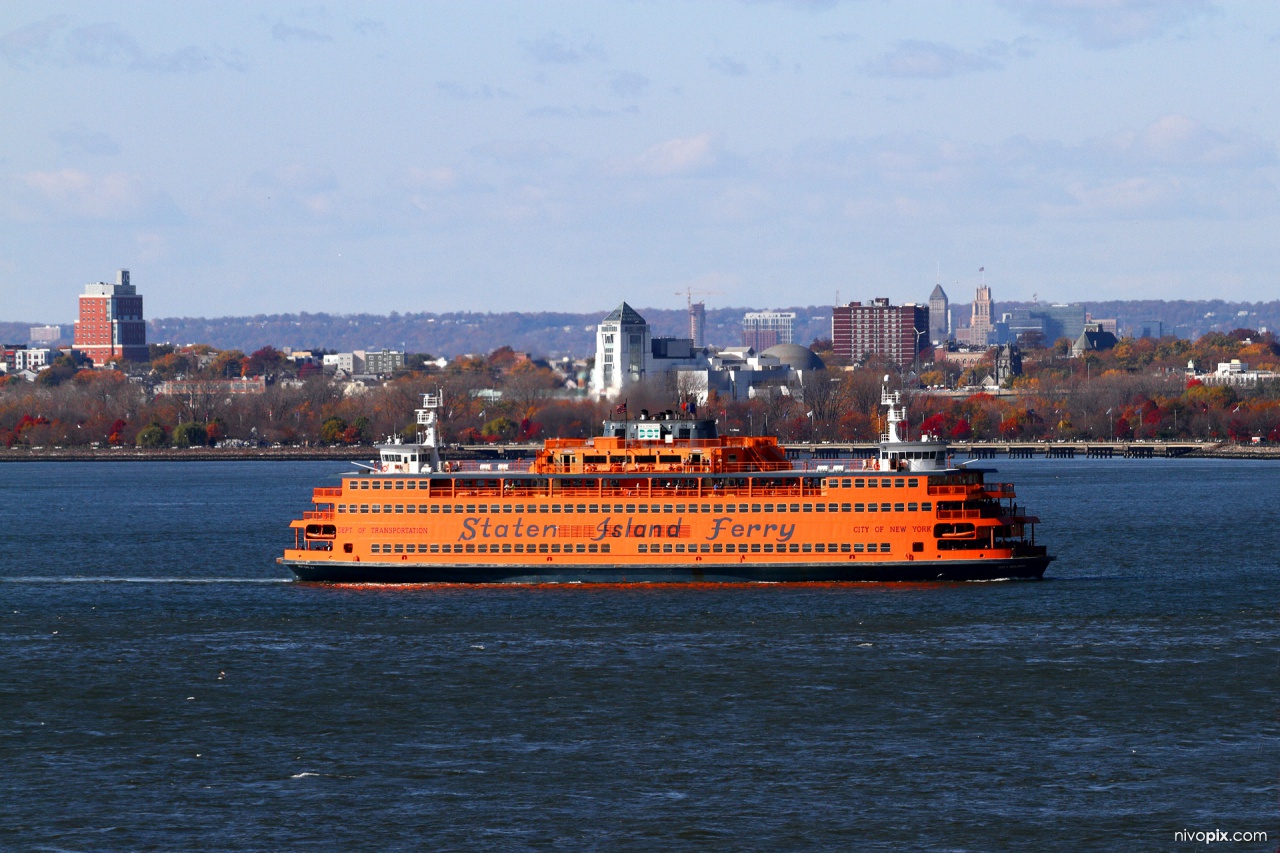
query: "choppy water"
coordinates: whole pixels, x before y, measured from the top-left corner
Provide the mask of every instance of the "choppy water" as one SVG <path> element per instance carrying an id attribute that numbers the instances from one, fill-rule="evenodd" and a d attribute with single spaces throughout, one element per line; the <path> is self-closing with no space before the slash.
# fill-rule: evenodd
<path id="1" fill-rule="evenodd" d="M 1192 850 L 1176 830 L 1269 831 L 1271 842 L 1227 844 L 1229 850 L 1276 850 L 1280 568 L 1280 467 L 1273 463 L 1067 460 L 996 462 L 1043 521 L 1038 535 L 1059 557 L 1045 582 L 896 586 L 333 588 L 295 584 L 273 563 L 312 488 L 343 469 L 330 463 L 0 464 L 0 764 L 0 848 L 7 850 L 783 850 Z"/>

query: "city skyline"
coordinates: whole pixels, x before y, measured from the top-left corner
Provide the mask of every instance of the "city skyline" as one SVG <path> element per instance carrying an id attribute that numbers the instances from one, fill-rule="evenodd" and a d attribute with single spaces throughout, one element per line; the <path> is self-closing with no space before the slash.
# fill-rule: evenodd
<path id="1" fill-rule="evenodd" d="M 13 3 L 0 8 L 0 83 L 11 131 L 0 142 L 0 286 L 7 319 L 67 323 L 79 292 L 107 271 L 127 267 L 146 291 L 149 317 L 252 315 L 258 313 L 591 310 L 618 302 L 678 308 L 688 288 L 712 306 L 833 305 L 873 293 L 901 302 L 923 302 L 937 280 L 955 300 L 975 290 L 981 266 L 1001 302 L 1219 298 L 1257 302 L 1275 295 L 1279 117 L 1270 109 L 1268 84 L 1280 66 L 1280 8 L 1187 0 L 889 5 L 795 0 L 788 2 L 426 5 L 386 3 L 328 10 L 274 3 L 184 7 Z"/>

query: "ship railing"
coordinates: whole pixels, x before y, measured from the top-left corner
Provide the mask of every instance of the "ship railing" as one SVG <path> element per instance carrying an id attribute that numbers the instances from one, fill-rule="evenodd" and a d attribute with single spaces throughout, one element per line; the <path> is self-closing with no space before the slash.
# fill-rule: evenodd
<path id="1" fill-rule="evenodd" d="M 303 513 L 303 521 L 322 520 L 331 520 L 335 517 L 335 513 L 332 511 L 307 511 Z"/>
<path id="2" fill-rule="evenodd" d="M 780 472 L 811 473 L 824 475 L 879 471 L 878 459 L 846 459 L 846 460 L 818 462 L 814 460 L 754 461 L 735 463 L 722 462 L 680 463 L 566 463 L 543 460 L 539 467 L 541 473 L 565 475 L 690 474 L 710 473 L 721 474 L 736 474 Z M 480 463 L 474 468 L 469 464 L 450 463 L 453 467 L 447 468 L 447 472 L 478 470 L 482 472 L 529 471 L 529 464 L 523 461 L 519 463 Z M 962 488 L 956 494 L 965 493 Z"/>
<path id="3" fill-rule="evenodd" d="M 827 460 L 820 462 L 813 460 L 788 460 L 784 462 L 773 462 L 723 463 L 717 466 L 717 473 L 790 472 L 797 473 L 836 474 L 872 470 L 876 470 L 874 466 L 862 464 L 876 460 L 847 459 L 836 461 Z"/>
<path id="4" fill-rule="evenodd" d="M 709 472 L 711 467 L 705 464 L 696 465 L 680 463 L 652 464 L 614 464 L 604 463 L 568 464 L 557 463 L 551 465 L 543 464 L 543 469 L 549 473 L 562 474 L 632 474 L 672 473 L 670 474 Z"/>
<path id="5" fill-rule="evenodd" d="M 938 510 L 935 517 L 940 520 L 971 520 L 983 518 L 983 516 L 980 510 Z"/>
<path id="6" fill-rule="evenodd" d="M 786 469 L 804 472 L 811 472 L 821 474 L 834 474 L 874 471 L 879 471 L 878 459 L 872 458 L 848 458 L 831 460 L 833 459 L 819 460 L 815 459 L 795 460 L 789 462 Z"/>
<path id="7" fill-rule="evenodd" d="M 475 473 L 496 474 L 512 472 L 517 473 L 525 473 L 530 470 L 531 460 L 527 459 L 517 459 L 519 460 L 499 461 L 455 460 L 442 463 L 441 473 Z"/>
<path id="8" fill-rule="evenodd" d="M 742 473 L 765 472 L 777 472 L 795 470 L 795 464 L 790 461 L 775 462 L 765 461 L 751 461 L 753 462 L 736 463 L 722 462 L 715 466 L 716 473 Z"/>
<path id="9" fill-rule="evenodd" d="M 322 487 L 313 488 L 313 498 L 322 498 L 341 497 L 343 493 L 342 488 Z"/>
<path id="10" fill-rule="evenodd" d="M 1015 497 L 1015 489 L 1012 483 L 989 483 L 983 485 L 982 491 L 993 497 Z"/>
<path id="11" fill-rule="evenodd" d="M 932 496 L 961 495 L 965 495 L 969 489 L 965 486 L 949 485 L 930 485 L 928 488 L 928 494 Z"/>

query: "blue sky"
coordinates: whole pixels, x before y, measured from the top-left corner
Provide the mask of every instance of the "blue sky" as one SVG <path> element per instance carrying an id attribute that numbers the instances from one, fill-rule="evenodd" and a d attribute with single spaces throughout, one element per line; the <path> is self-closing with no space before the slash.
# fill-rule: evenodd
<path id="1" fill-rule="evenodd" d="M 1280 4 L 1189 0 L 1000 0 L 996 2 L 714 2 L 370 2 L 324 5 L 222 2 L 7 2 L 0 5 L 0 319 L 66 322 L 84 285 L 130 267 L 151 317 L 318 311 L 582 310 L 683 305 L 679 290 L 708 291 L 707 304 L 770 307 L 863 299 L 925 300 L 938 275 L 954 301 L 969 300 L 982 266 L 997 300 L 1278 299 Z"/>

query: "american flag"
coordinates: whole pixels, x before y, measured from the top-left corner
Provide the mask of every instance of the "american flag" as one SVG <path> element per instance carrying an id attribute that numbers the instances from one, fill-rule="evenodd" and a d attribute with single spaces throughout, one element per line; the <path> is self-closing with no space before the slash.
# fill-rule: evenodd
<path id="1" fill-rule="evenodd" d="M 615 410 L 615 414 L 621 415 L 627 413 L 627 403 L 625 400 L 623 403 L 617 406 Z"/>

